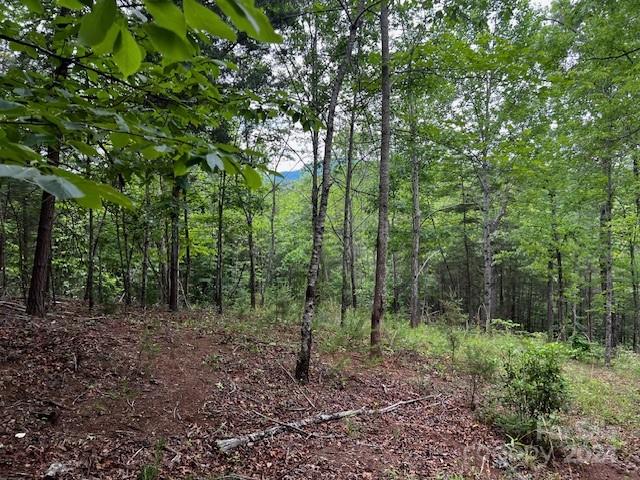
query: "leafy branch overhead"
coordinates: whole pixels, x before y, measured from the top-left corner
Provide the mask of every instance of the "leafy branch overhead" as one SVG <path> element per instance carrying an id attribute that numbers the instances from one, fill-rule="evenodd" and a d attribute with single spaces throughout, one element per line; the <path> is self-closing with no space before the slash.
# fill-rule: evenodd
<path id="1" fill-rule="evenodd" d="M 237 42 L 239 31 L 259 42 L 280 42 L 281 38 L 274 30 L 267 17 L 251 0 L 220 0 L 208 6 L 195 0 L 185 0 L 180 6 L 169 0 L 150 0 L 138 5 L 108 0 L 58 0 L 54 2 L 25 0 L 12 3 L 0 17 L 0 41 L 6 41 L 10 49 L 8 69 L 0 82 L 3 90 L 11 93 L 0 101 L 0 120 L 4 126 L 0 138 L 0 161 L 7 164 L 0 175 L 30 181 L 61 199 L 71 198 L 86 206 L 97 206 L 99 201 L 79 198 L 93 196 L 123 204 L 129 203 L 122 196 L 110 195 L 80 167 L 85 158 L 102 158 L 107 176 L 135 174 L 139 163 L 134 157 L 162 163 L 156 172 L 167 176 L 184 174 L 189 166 L 200 165 L 208 171 L 219 169 L 242 177 L 251 188 L 261 185 L 261 175 L 251 166 L 243 166 L 243 152 L 230 145 L 221 147 L 208 139 L 216 128 L 233 118 L 256 115 L 251 105 L 258 97 L 249 91 L 220 86 L 217 80 L 223 68 L 232 73 L 236 66 L 215 53 L 221 42 Z M 63 165 L 49 165 L 42 155 L 45 148 L 52 145 L 63 152 Z M 35 22 L 42 22 L 43 27 L 24 29 Z M 206 160 L 214 157 L 219 160 L 215 165 Z M 78 174 L 85 177 L 80 189 Z"/>

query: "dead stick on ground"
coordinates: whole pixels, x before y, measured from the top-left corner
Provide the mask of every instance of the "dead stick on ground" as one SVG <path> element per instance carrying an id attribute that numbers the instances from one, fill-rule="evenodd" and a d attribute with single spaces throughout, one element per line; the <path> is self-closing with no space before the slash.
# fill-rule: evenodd
<path id="1" fill-rule="evenodd" d="M 279 366 L 287 375 L 296 386 L 311 406 L 312 408 L 316 408 L 316 406 L 315 405 L 307 395 L 304 390 L 287 369 L 279 362 L 277 362 Z"/>
<path id="2" fill-rule="evenodd" d="M 237 437 L 217 440 L 216 443 L 218 448 L 222 453 L 226 453 L 238 447 L 262 440 L 266 438 L 271 437 L 289 430 L 300 430 L 305 426 L 322 423 L 365 414 L 367 415 L 388 413 L 406 405 L 423 401 L 430 398 L 434 398 L 434 395 L 429 395 L 408 400 L 397 402 L 386 407 L 375 409 L 371 409 L 364 407 L 358 409 L 342 411 L 330 414 L 323 413 L 294 422 L 284 423 L 259 431 Z"/>

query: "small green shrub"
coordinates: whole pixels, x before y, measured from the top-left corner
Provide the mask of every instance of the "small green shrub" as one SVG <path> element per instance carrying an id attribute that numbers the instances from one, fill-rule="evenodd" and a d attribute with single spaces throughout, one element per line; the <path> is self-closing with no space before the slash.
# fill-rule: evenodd
<path id="1" fill-rule="evenodd" d="M 460 372 L 464 374 L 469 380 L 470 400 L 472 407 L 476 407 L 476 397 L 480 388 L 485 384 L 493 381 L 496 375 L 498 367 L 498 362 L 493 350 L 487 344 L 476 341 L 471 341 L 466 344 L 462 350 L 462 357 L 457 365 Z"/>
<path id="2" fill-rule="evenodd" d="M 561 371 L 561 360 L 563 349 L 556 343 L 541 345 L 532 344 L 522 354 L 510 357 L 505 364 L 504 392 L 504 402 L 522 417 L 534 419 L 547 416 L 554 412 L 563 408 L 568 403 L 567 386 Z"/>

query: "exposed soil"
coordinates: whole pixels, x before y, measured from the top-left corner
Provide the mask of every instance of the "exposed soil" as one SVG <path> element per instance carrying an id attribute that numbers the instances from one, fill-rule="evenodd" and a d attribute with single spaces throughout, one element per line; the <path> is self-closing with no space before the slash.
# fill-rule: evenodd
<path id="1" fill-rule="evenodd" d="M 357 479 L 445 478 L 456 473 L 468 478 L 515 478 L 542 477 L 554 472 L 562 478 L 610 479 L 615 478 L 640 478 L 638 473 L 615 463 L 571 464 L 560 462 L 534 473 L 517 471 L 509 463 L 502 436 L 477 420 L 459 378 L 441 370 L 414 353 L 388 355 L 381 364 L 372 364 L 363 356 L 315 354 L 311 384 L 299 388 L 288 375 L 295 361 L 297 326 L 244 329 L 203 312 L 191 311 L 172 316 L 163 311 L 131 309 L 128 313 L 90 315 L 79 303 L 61 303 L 46 320 L 27 318 L 14 303 L 0 302 L 0 478 L 42 478 L 55 461 L 63 465 L 56 478 L 109 479 L 137 478 L 146 469 L 149 478 Z M 376 408 L 428 394 L 429 398 L 381 415 L 368 415 L 306 427 L 305 432 L 291 431 L 226 454 L 219 453 L 215 441 L 320 413 L 365 407 Z"/>

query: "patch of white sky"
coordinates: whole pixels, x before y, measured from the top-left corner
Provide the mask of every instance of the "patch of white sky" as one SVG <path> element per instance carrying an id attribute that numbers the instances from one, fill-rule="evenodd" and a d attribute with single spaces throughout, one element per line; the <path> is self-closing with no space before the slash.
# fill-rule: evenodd
<path id="1" fill-rule="evenodd" d="M 273 148 L 280 154 L 272 156 L 269 167 L 279 172 L 285 172 L 303 170 L 307 168 L 312 164 L 313 152 L 310 132 L 304 132 L 298 125 L 290 125 L 286 135 L 279 140 L 279 145 Z M 288 78 L 295 73 L 291 69 L 304 69 L 303 59 L 300 55 L 290 61 L 291 65 L 284 65 L 282 55 L 272 55 L 274 74 Z M 547 9 L 553 0 L 530 0 L 532 7 L 541 10 Z M 392 27 L 391 36 L 391 41 L 401 36 L 401 29 Z M 337 124 L 346 119 L 346 112 L 338 111 L 336 120 Z M 323 150 L 323 132 L 321 132 L 319 150 L 319 161 L 321 161 Z M 278 127 L 283 128 L 282 122 L 278 121 Z M 401 3 L 405 0 L 396 0 Z M 417 17 L 415 21 L 421 21 Z"/>

